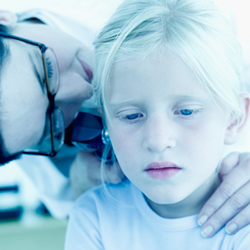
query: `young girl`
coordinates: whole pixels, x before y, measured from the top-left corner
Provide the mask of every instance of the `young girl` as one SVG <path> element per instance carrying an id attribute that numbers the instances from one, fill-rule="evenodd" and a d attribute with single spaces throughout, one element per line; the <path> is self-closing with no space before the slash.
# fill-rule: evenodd
<path id="1" fill-rule="evenodd" d="M 246 123 L 250 100 L 248 95 L 243 93 L 244 80 L 241 76 L 241 60 L 239 46 L 226 20 L 210 0 L 131 0 L 123 3 L 100 34 L 96 44 L 96 69 L 94 82 L 97 99 L 104 112 L 106 128 L 111 140 L 113 151 L 127 179 L 120 184 L 97 187 L 79 198 L 71 214 L 66 237 L 66 249 L 92 249 L 123 250 L 158 249 L 181 250 L 192 249 L 213 250 L 248 249 L 250 245 L 250 226 L 246 227 L 234 235 L 227 235 L 223 228 L 213 237 L 208 239 L 201 236 L 196 215 L 219 184 L 218 170 L 225 145 L 234 144 Z M 203 236 L 210 233 L 203 231 Z M 107 151 L 112 147 L 108 144 Z"/>

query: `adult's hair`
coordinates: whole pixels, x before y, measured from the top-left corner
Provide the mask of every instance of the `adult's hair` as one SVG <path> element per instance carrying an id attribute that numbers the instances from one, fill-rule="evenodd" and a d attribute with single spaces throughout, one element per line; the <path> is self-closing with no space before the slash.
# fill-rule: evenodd
<path id="1" fill-rule="evenodd" d="M 109 80 L 113 65 L 117 62 L 124 60 L 142 59 L 150 55 L 155 55 L 161 57 L 168 55 L 179 59 L 187 65 L 206 88 L 215 100 L 219 107 L 226 106 L 233 110 L 236 118 L 240 117 L 241 112 L 239 104 L 239 96 L 243 88 L 241 50 L 235 35 L 231 29 L 229 23 L 212 1 L 206 0 L 126 0 L 117 10 L 103 29 L 95 42 L 96 61 L 93 83 L 99 105 L 103 105 L 105 111 L 106 109 L 106 103 L 105 99 Z"/>
<path id="2" fill-rule="evenodd" d="M 2 97 L 2 91 L 4 91 L 1 87 L 2 76 L 3 74 L 4 68 L 7 62 L 7 59 L 10 55 L 9 47 L 8 46 L 5 42 L 5 37 L 4 39 L 1 35 L 0 38 L 0 165 L 6 164 L 7 163 L 12 160 L 19 158 L 21 155 L 20 153 L 14 154 L 8 154 L 7 149 L 6 151 L 4 140 L 2 134 L 2 125 L 1 121 L 2 113 L 2 106 L 1 99 L 2 101 L 1 95 Z M 6 26 L 2 25 L 0 25 L 0 32 L 7 33 L 8 33 L 8 30 Z M 14 68 L 13 70 L 13 75 L 14 73 Z"/>

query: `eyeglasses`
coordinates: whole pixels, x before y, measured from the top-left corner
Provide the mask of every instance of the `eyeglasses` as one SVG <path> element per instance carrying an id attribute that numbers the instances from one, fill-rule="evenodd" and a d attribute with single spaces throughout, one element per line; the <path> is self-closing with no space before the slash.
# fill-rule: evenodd
<path id="1" fill-rule="evenodd" d="M 22 38 L 0 32 L 0 36 L 7 38 L 13 39 L 35 46 L 39 48 L 41 53 L 44 73 L 44 80 L 47 92 L 47 96 L 49 101 L 49 106 L 47 110 L 46 116 L 45 127 L 42 138 L 38 144 L 30 148 L 23 151 L 22 153 L 27 154 L 39 155 L 50 156 L 55 156 L 63 145 L 64 141 L 65 134 L 64 129 L 64 119 L 63 115 L 61 111 L 55 104 L 55 96 L 58 90 L 60 82 L 59 81 L 60 76 L 59 73 L 59 69 L 57 59 L 53 49 L 47 47 L 43 44 L 32 41 Z"/>

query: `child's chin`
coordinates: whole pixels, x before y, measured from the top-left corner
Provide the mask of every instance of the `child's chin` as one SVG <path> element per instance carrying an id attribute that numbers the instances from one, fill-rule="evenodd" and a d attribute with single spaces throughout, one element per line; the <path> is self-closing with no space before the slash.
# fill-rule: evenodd
<path id="1" fill-rule="evenodd" d="M 185 199 L 188 195 L 181 196 L 178 194 L 170 193 L 172 194 L 165 192 L 167 193 L 162 194 L 158 194 L 160 193 L 153 195 L 155 194 L 146 195 L 147 198 L 153 202 L 160 205 L 166 205 L 175 204 L 179 202 L 180 202 Z"/>

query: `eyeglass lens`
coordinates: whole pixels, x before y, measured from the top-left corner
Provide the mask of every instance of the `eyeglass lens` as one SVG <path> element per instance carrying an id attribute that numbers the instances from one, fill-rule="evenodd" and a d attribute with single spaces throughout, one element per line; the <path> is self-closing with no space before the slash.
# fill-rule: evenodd
<path id="1" fill-rule="evenodd" d="M 48 48 L 45 52 L 45 56 L 47 72 L 48 79 L 50 92 L 53 95 L 57 93 L 59 86 L 59 69 L 56 57 L 54 52 L 52 49 Z"/>
<path id="2" fill-rule="evenodd" d="M 51 113 L 48 107 L 43 135 L 39 143 L 31 148 L 24 151 L 29 152 L 38 152 L 42 153 L 49 154 L 53 151 L 59 151 L 64 142 L 64 118 L 61 110 L 55 106 Z M 57 93 L 59 86 L 59 69 L 57 59 L 55 54 L 53 50 L 49 48 L 47 48 L 44 54 L 45 64 L 45 68 L 47 72 L 47 76 L 48 90 L 51 95 L 55 95 Z"/>
<path id="3" fill-rule="evenodd" d="M 56 108 L 51 112 L 47 112 L 45 128 L 43 136 L 41 142 L 37 146 L 39 149 L 39 151 L 51 151 L 53 148 L 56 152 L 60 149 L 64 141 L 64 120 L 63 115 L 60 109 Z M 45 57 L 47 74 L 48 84 L 49 91 L 51 95 L 55 95 L 57 93 L 59 86 L 59 69 L 56 56 L 53 50 L 48 47 L 45 52 Z M 53 141 L 51 137 L 51 136 L 53 136 Z"/>
<path id="4" fill-rule="evenodd" d="M 53 131 L 53 141 L 54 145 L 53 146 L 55 151 L 58 151 L 61 147 L 64 141 L 64 122 L 63 115 L 60 109 L 56 108 L 52 114 L 51 114 L 53 121 L 53 123 L 50 122 L 50 114 L 48 111 L 47 114 L 45 128 L 43 136 L 41 142 L 36 145 L 34 149 L 38 150 L 38 151 L 47 153 L 48 152 L 52 150 L 52 146 L 51 139 L 52 141 L 51 135 L 51 131 Z M 51 130 L 51 126 L 52 124 L 53 128 Z"/>

